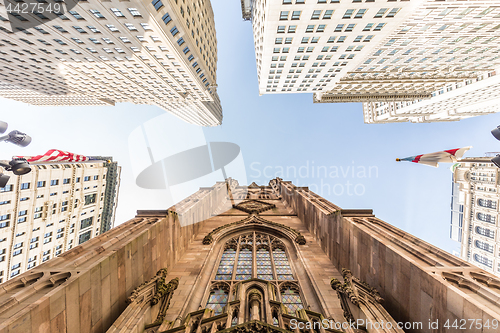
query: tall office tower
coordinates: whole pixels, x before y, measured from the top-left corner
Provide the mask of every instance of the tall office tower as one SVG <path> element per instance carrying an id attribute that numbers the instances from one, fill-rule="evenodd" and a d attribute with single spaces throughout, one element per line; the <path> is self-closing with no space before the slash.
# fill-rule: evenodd
<path id="1" fill-rule="evenodd" d="M 500 111 L 500 77 L 495 70 L 471 79 L 467 79 L 460 82 L 448 83 L 442 88 L 432 93 L 430 99 L 424 99 L 409 101 L 395 101 L 367 102 L 363 103 L 363 110 L 365 123 L 411 122 L 419 123 L 424 122 L 449 121 L 455 121 L 480 115 L 495 113 Z"/>
<path id="2" fill-rule="evenodd" d="M 461 159 L 454 167 L 453 180 L 454 178 L 452 207 L 451 238 L 456 241 L 461 243 L 461 258 L 497 275 L 500 275 L 499 200 L 500 187 L 499 182 L 500 176 L 499 169 L 492 163 L 488 157 L 474 157 Z"/>
<path id="3" fill-rule="evenodd" d="M 234 179 L 201 189 L 169 210 L 139 211 L 135 218 L 5 283 L 0 294 L 0 327 L 9 327 L 9 332 L 36 333 L 44 326 L 52 333 L 72 332 L 216 333 L 279 333 L 356 333 L 371 332 L 384 333 L 449 332 L 465 321 L 482 332 L 498 332 L 500 309 L 498 305 L 500 279 L 379 219 L 368 209 L 343 209 L 308 190 L 277 178 L 264 185 L 239 186 Z M 224 213 L 184 226 L 179 222 L 181 217 L 207 216 L 215 207 Z"/>
<path id="4" fill-rule="evenodd" d="M 497 1 L 460 1 L 451 3 L 447 1 L 351 1 L 329 0 L 242 0 L 243 18 L 252 20 L 259 82 L 260 94 L 277 93 L 314 92 L 314 102 L 381 102 L 410 101 L 431 98 L 433 93 L 450 84 L 474 79 L 485 75 L 500 63 L 496 41 L 498 35 L 500 8 Z"/>
<path id="5" fill-rule="evenodd" d="M 105 157 L 103 161 L 94 161 L 90 163 L 58 164 L 48 164 L 32 165 L 32 171 L 24 176 L 11 176 L 7 185 L 0 190 L 0 283 L 35 267 L 92 238 L 107 231 L 113 227 L 118 198 L 121 168 L 109 157 Z"/>
<path id="6" fill-rule="evenodd" d="M 0 96 L 36 105 L 113 105 L 118 102 L 155 105 L 190 123 L 206 126 L 216 126 L 222 123 L 222 110 L 216 89 L 217 47 L 214 19 L 210 1 L 187 0 L 119 1 L 67 1 L 53 0 L 41 1 L 34 13 L 28 3 L 29 10 L 23 10 L 23 5 L 13 0 L 6 0 L 0 10 Z"/>

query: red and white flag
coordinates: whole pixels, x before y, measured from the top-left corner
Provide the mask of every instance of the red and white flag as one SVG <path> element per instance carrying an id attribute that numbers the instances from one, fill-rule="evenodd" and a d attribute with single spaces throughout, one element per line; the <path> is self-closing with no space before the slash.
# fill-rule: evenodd
<path id="1" fill-rule="evenodd" d="M 86 161 L 94 159 L 93 158 L 82 155 L 75 154 L 68 152 L 55 149 L 51 149 L 42 155 L 32 156 L 16 156 L 13 158 L 22 158 L 26 159 L 30 163 L 35 164 L 39 164 L 49 162 L 81 162 Z"/>
<path id="2" fill-rule="evenodd" d="M 423 154 L 409 157 L 405 158 L 397 158 L 396 161 L 405 161 L 423 164 L 435 167 L 438 167 L 440 162 L 447 163 L 455 163 L 462 158 L 465 152 L 472 148 L 472 146 L 467 146 L 467 147 L 448 150 L 432 153 Z"/>

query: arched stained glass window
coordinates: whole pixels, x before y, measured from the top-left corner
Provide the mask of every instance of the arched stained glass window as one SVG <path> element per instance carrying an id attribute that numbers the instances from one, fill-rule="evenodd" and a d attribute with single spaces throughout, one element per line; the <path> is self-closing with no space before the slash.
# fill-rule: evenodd
<path id="1" fill-rule="evenodd" d="M 300 295 L 298 291 L 298 288 L 289 286 L 285 287 L 283 287 L 281 293 L 281 302 L 284 304 L 287 309 L 288 313 L 294 315 L 296 310 L 303 309 L 302 299 L 301 301 Z"/>
<path id="2" fill-rule="evenodd" d="M 226 242 L 212 281 L 212 288 L 208 297 L 207 306 L 219 313 L 227 303 L 229 294 L 234 295 L 234 288 L 239 282 L 255 278 L 271 282 L 275 286 L 277 293 L 276 297 L 281 297 L 282 303 L 286 305 L 290 314 L 294 315 L 296 310 L 304 307 L 299 293 L 300 287 L 292 271 L 292 264 L 289 260 L 287 249 L 284 242 L 274 236 L 258 232 L 251 232 L 233 238 Z M 234 315 L 234 309 L 230 309 L 231 325 L 235 324 L 239 321 Z M 279 326 L 279 312 L 273 314 L 272 323 Z M 286 289 L 280 288 L 284 284 L 288 285 Z"/>
<path id="3" fill-rule="evenodd" d="M 242 250 L 241 248 L 238 257 L 238 263 L 235 280 L 246 280 L 251 278 L 252 276 L 252 262 L 253 264 L 252 251 L 248 248 L 243 248 Z"/>
<path id="4" fill-rule="evenodd" d="M 221 258 L 215 279 L 218 280 L 231 280 L 233 271 L 236 254 L 236 250 L 232 248 L 229 248 L 224 251 Z"/>
<path id="5" fill-rule="evenodd" d="M 215 280 L 232 280 L 234 268 L 236 268 L 234 280 L 245 280 L 253 278 L 257 278 L 269 281 L 276 280 L 294 280 L 293 273 L 285 250 L 285 246 L 283 242 L 277 238 L 266 234 L 256 233 L 251 233 L 234 238 L 227 242 L 223 253 L 215 276 Z M 254 261 L 256 267 L 254 270 Z"/>
<path id="6" fill-rule="evenodd" d="M 273 257 L 277 275 L 278 280 L 293 280 L 293 277 L 291 269 L 286 254 L 283 250 L 279 248 L 275 248 L 273 251 Z"/>
<path id="7" fill-rule="evenodd" d="M 486 237 L 494 239 L 495 233 L 495 232 L 487 228 L 482 228 L 484 227 L 477 226 L 476 229 L 476 233 L 480 235 L 486 236 Z"/>
<path id="8" fill-rule="evenodd" d="M 228 292 L 221 287 L 217 289 L 213 289 L 210 293 L 208 301 L 206 307 L 214 310 L 214 314 L 216 315 L 221 314 L 225 305 L 227 304 L 228 300 Z"/>
<path id="9" fill-rule="evenodd" d="M 494 246 L 486 242 L 481 242 L 483 241 L 476 240 L 475 243 L 475 247 L 486 251 L 492 253 L 494 252 Z"/>
<path id="10" fill-rule="evenodd" d="M 475 261 L 484 265 L 490 268 L 492 268 L 493 262 L 488 258 L 487 257 L 476 254 L 474 254 L 474 259 Z"/>
<path id="11" fill-rule="evenodd" d="M 271 256 L 270 258 L 269 250 L 265 248 L 261 248 L 257 251 L 256 255 L 257 271 L 257 277 L 264 280 L 273 280 L 273 274 L 271 262 Z"/>

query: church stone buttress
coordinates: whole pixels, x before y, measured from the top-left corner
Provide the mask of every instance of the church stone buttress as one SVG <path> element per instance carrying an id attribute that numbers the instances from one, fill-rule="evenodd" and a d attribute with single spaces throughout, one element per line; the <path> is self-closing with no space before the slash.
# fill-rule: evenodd
<path id="1" fill-rule="evenodd" d="M 474 322 L 474 327 L 466 332 L 497 332 L 500 318 L 500 280 L 482 270 L 392 226 L 374 216 L 371 210 L 344 210 L 308 190 L 277 178 L 266 186 L 240 186 L 232 179 L 202 189 L 167 211 L 139 211 L 135 218 L 5 283 L 0 286 L 0 333 L 25 332 L 147 332 L 151 333 L 276 332 L 314 333 L 343 332 L 449 332 L 454 322 Z"/>

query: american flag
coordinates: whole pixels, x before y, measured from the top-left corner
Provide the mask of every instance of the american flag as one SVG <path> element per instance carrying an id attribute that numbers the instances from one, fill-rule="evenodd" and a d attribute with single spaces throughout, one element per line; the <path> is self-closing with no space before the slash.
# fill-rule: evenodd
<path id="1" fill-rule="evenodd" d="M 13 158 L 22 158 L 26 159 L 29 163 L 33 163 L 38 164 L 49 162 L 81 162 L 86 161 L 93 160 L 93 158 L 82 155 L 75 154 L 68 152 L 55 149 L 51 149 L 42 155 L 32 156 L 16 156 Z"/>

